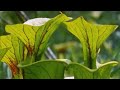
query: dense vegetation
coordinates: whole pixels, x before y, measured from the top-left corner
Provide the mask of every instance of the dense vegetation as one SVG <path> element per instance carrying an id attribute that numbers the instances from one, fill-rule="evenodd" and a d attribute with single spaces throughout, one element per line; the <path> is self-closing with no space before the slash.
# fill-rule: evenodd
<path id="1" fill-rule="evenodd" d="M 48 44 L 55 54 L 56 55 L 58 59 L 68 59 L 72 61 L 73 62 L 77 62 L 81 64 L 83 64 L 84 57 L 81 44 L 79 41 L 79 37 L 78 39 L 74 37 L 74 35 L 70 33 L 67 29 L 68 28 L 64 28 L 64 25 L 61 25 L 53 34 L 49 40 Z M 21 24 L 30 18 L 31 19 L 39 17 L 43 17 L 52 18 L 58 15 L 61 12 L 55 11 L 25 11 L 27 17 L 21 15 L 20 12 L 10 11 L 4 11 L 0 12 L 0 20 L 1 18 L 0 25 L 0 34 L 1 36 L 9 34 L 5 31 L 5 25 L 18 24 L 22 23 Z M 120 16 L 118 11 L 104 12 L 86 11 L 85 12 L 81 11 L 63 11 L 64 14 L 75 19 L 80 16 L 82 16 L 86 19 L 85 20 L 94 24 L 96 23 L 100 24 L 115 25 L 119 25 L 120 21 Z M 103 63 L 105 63 L 109 61 L 118 61 L 118 63 L 120 58 L 119 55 L 119 46 L 120 44 L 119 39 L 120 37 L 119 26 L 116 31 L 114 31 L 106 41 L 101 46 L 99 55 L 97 58 L 98 62 L 102 64 Z M 114 78 L 120 78 L 119 71 L 120 71 L 119 64 L 117 66 L 112 69 L 112 72 L 111 77 Z M 7 71 L 2 63 L 1 62 L 0 78 L 6 78 L 9 71 Z M 75 66 L 77 68 L 82 68 L 82 66 Z M 47 58 L 44 56 L 40 58 Z M 69 66 L 71 67 L 73 65 Z M 76 77 L 80 78 L 77 76 L 76 76 Z M 74 68 L 74 64 L 73 66 Z M 94 69 L 94 66 L 93 67 Z"/>

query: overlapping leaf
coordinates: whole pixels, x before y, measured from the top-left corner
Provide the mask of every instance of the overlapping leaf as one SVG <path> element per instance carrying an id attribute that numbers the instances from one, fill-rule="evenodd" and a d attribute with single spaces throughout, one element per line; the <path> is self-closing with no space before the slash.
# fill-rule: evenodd
<path id="1" fill-rule="evenodd" d="M 0 39 L 1 49 L 6 48 L 10 48 L 3 58 L 2 59 L 3 62 L 8 62 L 10 58 L 11 59 L 12 59 L 16 61 L 15 59 L 14 50 L 12 46 L 11 37 L 10 35 L 5 35 L 7 36 L 1 36 Z"/>
<path id="2" fill-rule="evenodd" d="M 24 79 L 64 79 L 64 71 L 67 65 L 68 64 L 63 61 L 55 60 L 50 60 L 48 61 L 38 61 L 28 65 L 23 65 L 19 64 L 18 67 L 22 68 L 24 71 L 23 75 Z"/>
<path id="3" fill-rule="evenodd" d="M 35 61 L 40 60 L 41 56 L 43 53 L 47 45 L 47 43 L 52 34 L 58 27 L 61 23 L 61 22 L 69 20 L 69 18 L 63 14 L 61 14 L 59 15 L 54 18 L 53 18 L 44 24 L 45 25 L 39 26 L 32 26 L 23 24 L 9 25 L 6 26 L 6 32 L 16 35 L 21 41 L 25 44 L 29 54 L 32 56 L 34 53 L 35 57 L 35 60 L 37 60 Z"/>
<path id="4" fill-rule="evenodd" d="M 103 42 L 104 41 L 105 41 L 112 32 L 116 30 L 115 29 L 119 26 L 115 25 L 99 25 L 91 24 L 86 21 L 85 21 L 83 17 L 78 17 L 80 18 L 75 19 L 77 20 L 65 22 L 64 23 L 69 31 L 78 38 L 81 42 L 83 47 L 84 59 L 85 66 L 89 67 L 90 68 L 96 68 L 96 60 L 97 52 L 100 47 L 100 46 Z"/>
<path id="5" fill-rule="evenodd" d="M 14 76 L 16 76 L 19 72 L 19 68 L 18 70 L 17 64 L 21 62 L 23 59 L 23 55 L 24 57 L 23 52 L 24 54 L 23 49 L 25 48 L 22 48 L 23 46 L 22 42 L 16 37 L 14 36 L 8 35 L 4 36 L 1 36 L 0 39 L 0 44 L 1 44 L 0 48 L 3 50 L 4 48 L 4 52 L 1 53 L 5 55 L 1 58 L 1 61 L 6 63 L 6 65 L 7 63 L 10 68 Z"/>
<path id="6" fill-rule="evenodd" d="M 117 66 L 117 62 L 113 61 L 106 63 L 102 65 L 97 69 L 90 69 L 83 65 L 76 63 L 72 63 L 68 65 L 67 70 L 73 71 L 74 77 L 76 79 L 109 79 L 110 78 L 111 70 L 116 64 Z"/>
<path id="7" fill-rule="evenodd" d="M 68 17 L 63 14 L 60 14 L 54 18 L 48 21 L 48 22 L 41 26 L 33 26 L 22 24 L 11 25 L 7 25 L 5 29 L 6 29 L 7 32 L 11 34 L 12 35 L 1 36 L 0 39 L 0 50 L 2 50 L 2 52 L 0 52 L 2 56 L 0 57 L 1 61 L 7 63 L 11 69 L 14 76 L 14 78 L 18 78 L 22 77 L 22 70 L 16 66 L 18 65 L 16 64 L 22 63 L 26 65 L 27 64 L 29 64 L 29 62 L 34 61 L 32 62 L 39 60 L 42 54 L 43 53 L 49 39 L 52 34 L 57 28 L 61 23 L 62 22 L 69 19 Z M 6 49 L 3 48 L 11 48 L 7 51 Z M 19 74 L 21 75 L 16 75 Z M 3 56 L 4 54 L 4 58 Z M 22 62 L 23 61 L 25 62 Z M 32 63 L 31 64 L 32 66 Z"/>

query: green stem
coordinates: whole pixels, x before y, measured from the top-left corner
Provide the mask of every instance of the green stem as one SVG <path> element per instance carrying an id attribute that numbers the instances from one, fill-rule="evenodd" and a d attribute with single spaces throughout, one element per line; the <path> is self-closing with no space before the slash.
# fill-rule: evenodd
<path id="1" fill-rule="evenodd" d="M 87 48 L 84 47 L 83 49 L 84 57 L 84 65 L 89 68 L 92 69 L 96 69 L 97 68 L 96 65 L 96 58 L 97 56 L 96 51 L 93 58 L 91 54 L 92 54 L 92 53 L 89 47 Z M 87 49 L 87 53 L 86 51 Z"/>

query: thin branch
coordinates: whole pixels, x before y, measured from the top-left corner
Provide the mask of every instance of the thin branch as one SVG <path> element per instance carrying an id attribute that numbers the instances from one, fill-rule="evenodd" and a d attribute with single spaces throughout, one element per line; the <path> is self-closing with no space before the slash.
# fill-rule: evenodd
<path id="1" fill-rule="evenodd" d="M 26 21 L 29 19 L 29 18 L 24 11 L 19 11 Z"/>
<path id="2" fill-rule="evenodd" d="M 23 23 L 29 19 L 27 15 L 26 17 L 26 14 L 22 11 L 15 11 L 16 14 L 22 23 Z"/>
<path id="3" fill-rule="evenodd" d="M 49 46 L 47 49 L 47 51 L 51 57 L 51 59 L 56 59 L 57 58 Z"/>

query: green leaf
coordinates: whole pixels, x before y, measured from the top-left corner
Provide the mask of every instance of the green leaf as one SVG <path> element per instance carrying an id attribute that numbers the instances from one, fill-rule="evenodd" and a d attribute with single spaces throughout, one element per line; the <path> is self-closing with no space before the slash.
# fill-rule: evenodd
<path id="1" fill-rule="evenodd" d="M 33 57 L 31 56 L 35 55 L 35 59 L 36 61 L 40 60 L 41 56 L 43 53 L 47 45 L 47 43 L 53 33 L 63 21 L 66 21 L 70 19 L 66 16 L 67 15 L 61 14 L 53 18 L 44 24 L 45 25 L 39 26 L 32 26 L 23 24 L 9 25 L 6 26 L 6 32 L 16 35 L 25 45 L 27 49 L 30 56 Z"/>
<path id="2" fill-rule="evenodd" d="M 19 63 L 24 60 L 25 56 L 24 50 L 25 50 L 23 42 L 20 40 L 15 36 L 11 36 L 11 38 L 12 46 L 14 50 L 14 54 L 16 58 L 16 59 L 18 62 Z"/>
<path id="3" fill-rule="evenodd" d="M 23 75 L 24 79 L 64 79 L 64 71 L 67 65 L 68 64 L 62 61 L 56 60 L 50 60 L 48 61 L 38 61 L 28 65 L 25 65 L 19 64 L 18 67 L 22 68 L 24 71 Z"/>
<path id="4" fill-rule="evenodd" d="M 18 63 L 22 61 L 23 60 L 24 52 L 24 45 L 16 36 L 10 35 L 4 35 L 6 36 L 1 36 L 0 39 L 1 46 L 0 47 L 1 49 L 6 48 L 10 48 L 5 56 L 4 58 L 3 56 L 4 60 L 10 59 L 10 58 L 18 62 Z"/>
<path id="5" fill-rule="evenodd" d="M 9 49 L 10 48 L 3 48 L 5 49 L 0 49 L 0 62 L 1 60 L 7 52 Z"/>
<path id="6" fill-rule="evenodd" d="M 120 61 L 117 66 L 113 68 L 112 72 L 111 73 L 111 78 L 114 79 L 120 79 Z"/>
<path id="7" fill-rule="evenodd" d="M 98 49 L 99 49 L 101 44 L 108 38 L 113 31 L 115 31 L 115 29 L 119 26 L 115 25 L 103 25 L 91 24 L 86 21 L 85 21 L 83 17 L 80 17 L 72 21 L 64 22 L 64 23 L 69 31 L 70 32 L 77 37 L 80 41 L 83 47 L 84 58 L 84 62 L 85 66 L 90 67 L 88 68 L 95 69 L 96 67 L 96 60 Z"/>
<path id="8" fill-rule="evenodd" d="M 33 50 L 35 40 L 35 36 L 36 30 L 35 31 L 33 26 L 21 24 L 17 24 L 15 25 L 6 25 L 5 30 L 6 28 L 6 32 L 13 34 L 11 35 L 16 35 L 25 45 L 27 49 L 29 54 L 31 55 Z M 36 29 L 38 30 L 38 28 L 35 28 Z"/>
<path id="9" fill-rule="evenodd" d="M 12 35 L 7 35 L 3 36 L 0 36 L 0 49 L 2 49 L 6 48 L 6 50 L 3 50 L 5 51 L 1 53 L 5 53 L 6 51 L 6 53 L 1 59 L 1 61 L 6 63 L 10 68 L 12 72 L 13 76 L 19 75 L 20 71 L 19 73 L 19 67 L 18 69 L 17 64 L 21 62 L 22 60 L 23 62 L 23 55 L 24 57 L 23 53 L 24 54 L 23 50 L 24 52 L 23 48 L 24 50 L 22 42 L 16 37 Z"/>
<path id="10" fill-rule="evenodd" d="M 72 63 L 68 65 L 67 69 L 69 72 L 69 70 L 73 72 L 75 80 L 76 79 L 110 79 L 111 70 L 114 66 L 118 64 L 118 62 L 112 61 L 104 64 L 100 64 L 102 65 L 97 69 L 90 69 L 87 67 L 83 65 L 76 63 Z"/>
<path id="11" fill-rule="evenodd" d="M 1 61 L 6 62 L 10 60 L 8 59 L 13 59 L 13 61 L 15 57 L 14 52 L 14 50 L 12 46 L 11 37 L 10 35 L 5 35 L 7 36 L 0 36 L 0 42 L 1 46 L 0 47 L 1 49 L 6 48 L 10 48 L 4 56 Z"/>
<path id="12" fill-rule="evenodd" d="M 57 16 L 50 20 L 41 27 L 41 29 L 39 29 L 36 35 L 35 48 L 35 52 L 39 54 L 37 55 L 40 56 L 43 54 L 44 50 L 46 47 L 47 43 L 51 36 L 54 32 L 59 26 L 63 21 L 66 21 L 70 19 L 71 18 L 69 18 L 65 15 L 63 14 L 61 14 Z"/>

